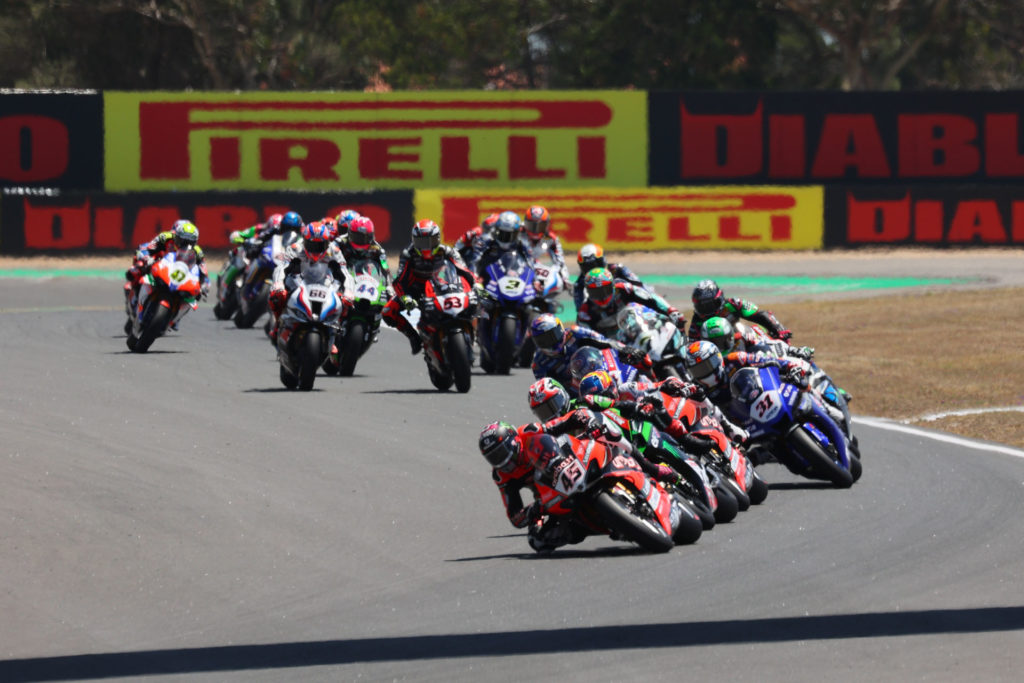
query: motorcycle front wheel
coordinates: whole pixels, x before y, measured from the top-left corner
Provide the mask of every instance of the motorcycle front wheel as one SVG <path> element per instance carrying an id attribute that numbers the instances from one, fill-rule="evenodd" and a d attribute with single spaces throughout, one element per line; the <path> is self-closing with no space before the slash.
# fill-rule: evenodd
<path id="1" fill-rule="evenodd" d="M 139 353 L 143 353 L 147 351 L 155 339 L 165 331 L 170 320 L 171 314 L 170 309 L 162 305 L 158 302 L 154 302 L 155 309 L 148 323 L 142 330 L 133 348 L 129 347 L 133 351 Z"/>
<path id="2" fill-rule="evenodd" d="M 320 364 L 321 354 L 321 334 L 315 330 L 311 330 L 306 333 L 299 350 L 299 363 L 298 388 L 303 391 L 308 391 L 312 389 L 314 384 L 317 370 Z"/>
<path id="3" fill-rule="evenodd" d="M 359 319 L 351 319 L 349 323 L 344 343 L 339 345 L 339 375 L 348 377 L 352 375 L 363 349 L 366 322 Z"/>
<path id="4" fill-rule="evenodd" d="M 465 335 L 458 330 L 452 330 L 447 336 L 445 341 L 446 347 L 446 360 L 454 380 L 456 390 L 461 393 L 467 393 L 471 386 L 471 369 Z"/>
<path id="5" fill-rule="evenodd" d="M 665 531 L 658 522 L 651 511 L 647 510 L 649 517 L 641 518 L 634 513 L 629 502 L 617 494 L 607 491 L 602 491 L 593 499 L 593 506 L 599 517 L 607 527 L 621 536 L 650 552 L 659 553 L 668 552 L 674 545 L 674 541 Z"/>
<path id="6" fill-rule="evenodd" d="M 852 472 L 844 468 L 838 460 L 838 455 L 825 451 L 803 426 L 798 426 L 787 434 L 787 444 L 809 463 L 812 470 L 818 475 L 829 481 L 838 488 L 848 488 L 852 486 L 854 479 Z"/>

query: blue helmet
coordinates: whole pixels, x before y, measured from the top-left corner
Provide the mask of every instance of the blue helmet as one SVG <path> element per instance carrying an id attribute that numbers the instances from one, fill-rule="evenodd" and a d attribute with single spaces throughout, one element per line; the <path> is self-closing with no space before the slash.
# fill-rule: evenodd
<path id="1" fill-rule="evenodd" d="M 280 222 L 280 228 L 282 232 L 299 232 L 304 226 L 303 220 L 297 212 L 293 211 L 285 213 Z"/>
<path id="2" fill-rule="evenodd" d="M 569 366 L 570 373 L 574 381 L 578 384 L 583 377 L 592 372 L 607 369 L 602 351 L 594 347 L 582 347 L 575 351 L 570 359 Z"/>
<path id="3" fill-rule="evenodd" d="M 555 355 L 561 352 L 564 346 L 565 338 L 565 331 L 560 319 L 549 313 L 543 313 L 533 320 L 530 326 L 530 336 L 536 348 L 547 355 Z"/>

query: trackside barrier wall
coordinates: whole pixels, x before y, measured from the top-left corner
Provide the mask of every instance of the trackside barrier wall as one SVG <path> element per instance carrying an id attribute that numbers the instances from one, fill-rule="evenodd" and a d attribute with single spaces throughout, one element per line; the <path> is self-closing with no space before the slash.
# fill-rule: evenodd
<path id="1" fill-rule="evenodd" d="M 274 213 L 295 210 L 308 219 L 334 215 L 346 208 L 353 208 L 374 220 L 378 239 L 392 250 L 404 247 L 408 240 L 408 230 L 412 223 L 412 191 L 387 191 L 341 193 L 230 192 L 136 193 L 75 192 L 57 196 L 5 194 L 0 202 L 0 243 L 6 253 L 84 253 L 94 251 L 127 251 L 167 229 L 180 217 L 192 218 L 200 229 L 200 243 L 206 249 L 225 249 L 230 231 L 248 227 Z"/>

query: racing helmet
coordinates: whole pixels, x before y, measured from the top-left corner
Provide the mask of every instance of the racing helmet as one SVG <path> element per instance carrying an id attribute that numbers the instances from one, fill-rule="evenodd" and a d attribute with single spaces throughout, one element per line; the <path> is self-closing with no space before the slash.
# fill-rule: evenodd
<path id="1" fill-rule="evenodd" d="M 279 223 L 280 232 L 300 232 L 304 226 L 304 222 L 300 215 L 294 211 L 289 211 L 282 216 Z"/>
<path id="2" fill-rule="evenodd" d="M 735 335 L 735 330 L 732 324 L 727 318 L 719 316 L 715 316 L 708 319 L 702 323 L 700 330 L 700 337 L 715 344 L 721 353 L 729 353 L 734 347 L 736 342 Z"/>
<path id="3" fill-rule="evenodd" d="M 358 212 L 352 209 L 346 209 L 341 212 L 335 217 L 335 221 L 338 227 L 338 236 L 341 236 L 347 233 L 350 227 L 351 221 L 360 216 Z"/>
<path id="4" fill-rule="evenodd" d="M 609 399 L 613 402 L 618 399 L 618 392 L 616 384 L 614 380 L 609 373 L 603 370 L 599 370 L 588 373 L 580 380 L 579 391 L 580 397 L 585 400 L 589 397 L 600 396 Z"/>
<path id="5" fill-rule="evenodd" d="M 545 422 L 563 415 L 568 411 L 570 403 L 570 396 L 561 383 L 554 379 L 546 377 L 535 382 L 529 387 L 529 398 L 530 408 L 539 421 Z"/>
<path id="6" fill-rule="evenodd" d="M 683 358 L 683 363 L 694 381 L 709 389 L 725 384 L 726 375 L 723 358 L 717 346 L 708 340 L 691 342 L 686 348 Z"/>
<path id="7" fill-rule="evenodd" d="M 518 463 L 519 456 L 522 451 L 522 444 L 514 427 L 506 422 L 496 422 L 489 425 L 480 433 L 478 445 L 482 455 L 493 468 L 506 471 L 513 470 Z"/>
<path id="8" fill-rule="evenodd" d="M 412 244 L 412 249 L 423 258 L 429 260 L 433 258 L 434 254 L 441 244 L 441 231 L 439 226 L 433 220 L 427 219 L 423 219 L 414 224 L 411 234 Z"/>
<path id="9" fill-rule="evenodd" d="M 172 231 L 173 240 L 178 249 L 186 249 L 190 247 L 195 247 L 198 243 L 199 233 L 198 229 L 191 221 L 185 220 L 178 220 L 173 224 Z"/>
<path id="10" fill-rule="evenodd" d="M 271 230 L 275 232 L 279 230 L 282 221 L 285 215 L 281 213 L 275 213 L 268 217 L 264 224 L 264 229 Z"/>
<path id="11" fill-rule="evenodd" d="M 581 273 L 587 273 L 595 268 L 606 268 L 607 266 L 604 255 L 603 249 L 599 244 L 589 243 L 582 246 L 577 253 L 577 260 Z"/>
<path id="12" fill-rule="evenodd" d="M 321 260 L 326 254 L 331 241 L 333 237 L 333 228 L 322 221 L 315 221 L 304 226 L 301 231 L 301 235 L 303 240 L 303 249 L 305 254 L 309 260 L 315 262 Z"/>
<path id="13" fill-rule="evenodd" d="M 584 282 L 588 299 L 601 309 L 607 306 L 612 302 L 615 292 L 615 284 L 614 279 L 610 271 L 606 268 L 595 268 L 587 272 Z"/>
<path id="14" fill-rule="evenodd" d="M 706 279 L 699 282 L 692 292 L 692 301 L 695 313 L 703 317 L 708 317 L 716 315 L 721 309 L 725 301 L 724 295 L 722 291 L 715 281 L 710 279 Z"/>
<path id="15" fill-rule="evenodd" d="M 548 355 L 555 355 L 561 352 L 564 346 L 565 330 L 560 320 L 552 314 L 545 313 L 540 315 L 531 322 L 530 329 L 530 336 L 535 346 L 539 351 Z"/>
<path id="16" fill-rule="evenodd" d="M 524 230 L 530 240 L 535 243 L 548 234 L 550 223 L 550 218 L 548 210 L 544 207 L 539 205 L 532 205 L 527 209 L 524 224 Z"/>
<path id="17" fill-rule="evenodd" d="M 511 248 L 519 237 L 522 227 L 520 217 L 514 211 L 505 211 L 500 214 L 493 228 L 493 234 L 495 242 L 503 251 Z"/>
<path id="18" fill-rule="evenodd" d="M 585 375 L 598 370 L 605 370 L 606 366 L 604 357 L 602 351 L 596 348 L 587 346 L 576 350 L 571 357 L 569 363 L 569 368 L 570 374 L 577 386 L 579 382 Z"/>
<path id="19" fill-rule="evenodd" d="M 375 228 L 372 220 L 364 216 L 359 216 L 351 220 L 348 229 L 349 243 L 354 249 L 361 250 L 366 250 L 375 243 Z"/>

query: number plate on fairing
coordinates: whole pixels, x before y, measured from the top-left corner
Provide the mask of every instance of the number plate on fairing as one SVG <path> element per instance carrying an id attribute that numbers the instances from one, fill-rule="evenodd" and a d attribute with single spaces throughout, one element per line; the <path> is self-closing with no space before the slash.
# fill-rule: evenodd
<path id="1" fill-rule="evenodd" d="M 751 406 L 750 414 L 753 419 L 762 423 L 771 423 L 777 416 L 782 407 L 782 399 L 777 391 L 764 391 Z"/>

